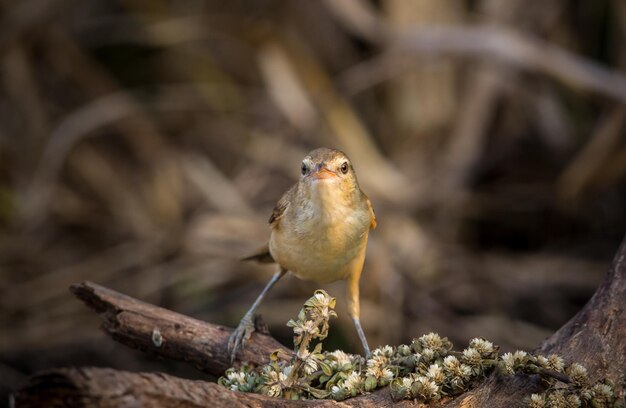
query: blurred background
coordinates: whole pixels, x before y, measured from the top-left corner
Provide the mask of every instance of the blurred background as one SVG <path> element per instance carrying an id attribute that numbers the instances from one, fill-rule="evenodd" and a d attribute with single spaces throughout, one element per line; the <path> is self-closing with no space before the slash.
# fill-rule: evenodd
<path id="1" fill-rule="evenodd" d="M 363 189 L 373 201 L 379 227 L 372 233 L 362 281 L 362 322 L 371 346 L 402 343 L 433 330 L 463 346 L 473 336 L 484 336 L 506 349 L 533 348 L 575 314 L 595 291 L 626 231 L 626 4 L 623 0 L 576 1 L 470 0 L 283 1 L 51 0 L 1 1 L 0 5 L 0 392 L 5 396 L 36 370 L 65 365 L 99 365 L 131 370 L 158 370 L 195 378 L 207 378 L 186 366 L 158 360 L 115 344 L 98 330 L 99 318 L 68 293 L 68 285 L 87 279 L 152 303 L 211 322 L 235 326 L 274 271 L 273 266 L 242 263 L 238 259 L 255 251 L 269 238 L 267 220 L 277 199 L 298 179 L 301 158 L 320 145 L 342 149 L 352 158 Z M 292 338 L 285 324 L 319 285 L 286 277 L 270 293 L 260 310 L 273 335 L 289 346 Z M 339 318 L 333 322 L 328 347 L 362 352 L 346 310 L 343 283 L 323 286 L 338 300 Z"/>

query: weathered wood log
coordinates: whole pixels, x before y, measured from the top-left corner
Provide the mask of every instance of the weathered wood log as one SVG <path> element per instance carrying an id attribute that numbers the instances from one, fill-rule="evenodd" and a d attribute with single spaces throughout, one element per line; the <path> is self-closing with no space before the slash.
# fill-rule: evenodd
<path id="1" fill-rule="evenodd" d="M 584 364 L 589 371 L 592 381 L 607 377 L 623 388 L 626 384 L 626 240 L 624 240 L 614 259 L 609 272 L 592 297 L 580 311 L 567 323 L 542 344 L 539 351 L 543 353 L 558 353 L 568 361 L 578 361 Z"/>
<path id="2" fill-rule="evenodd" d="M 15 407 L 51 406 L 76 407 L 88 406 L 101 407 L 159 406 L 165 407 L 228 406 L 260 407 L 265 406 L 289 407 L 294 406 L 352 406 L 359 407 L 416 406 L 412 401 L 394 402 L 386 389 L 338 403 L 331 401 L 286 401 L 259 395 L 232 392 L 213 383 L 186 380 L 162 374 L 130 373 L 108 369 L 83 368 L 53 370 L 33 376 L 28 384 L 15 394 Z M 161 356 L 190 362 L 203 371 L 219 376 L 228 365 L 226 343 L 231 329 L 202 322 L 131 298 L 94 284 L 84 283 L 73 287 L 72 291 L 100 314 L 104 320 L 103 328 L 117 341 Z M 569 362 L 576 361 L 588 367 L 591 380 L 606 378 L 615 383 L 618 398 L 623 399 L 626 382 L 626 318 L 624 312 L 626 297 L 626 240 L 624 240 L 606 277 L 592 298 L 578 314 L 539 347 L 539 352 L 546 353 L 558 352 Z M 432 405 L 450 407 L 518 407 L 525 396 L 543 390 L 543 385 L 537 376 L 524 376 L 504 377 L 492 375 L 487 381 L 465 394 Z M 289 352 L 269 336 L 255 335 L 242 359 L 263 364 L 269 353 L 279 348 Z"/>
<path id="3" fill-rule="evenodd" d="M 613 260 L 612 266 L 591 299 L 572 319 L 541 344 L 537 352 L 543 354 L 556 353 L 562 356 L 566 362 L 577 362 L 582 364 L 588 369 L 590 380 L 610 379 L 616 386 L 616 392 L 623 401 L 626 390 L 626 316 L 624 312 L 626 306 L 626 239 L 624 239 Z M 519 376 L 504 378 L 492 377 L 489 382 L 468 392 L 446 405 L 452 407 L 464 406 L 463 401 L 470 402 L 475 406 L 503 407 L 514 406 L 523 396 L 542 391 L 543 387 L 536 376 Z"/>
<path id="4" fill-rule="evenodd" d="M 102 329 L 115 340 L 132 348 L 138 349 L 162 357 L 191 363 L 199 370 L 219 377 L 230 365 L 227 350 L 227 341 L 232 329 L 226 327 L 205 322 L 135 299 L 91 282 L 73 285 L 70 289 L 73 293 L 101 316 L 103 320 Z M 286 356 L 291 356 L 292 352 L 268 335 L 256 333 L 247 344 L 243 352 L 238 354 L 241 361 L 246 361 L 259 365 L 269 362 L 269 354 L 277 349 L 283 351 Z"/>
<path id="5" fill-rule="evenodd" d="M 243 394 L 233 398 L 228 390 L 211 382 L 185 380 L 164 374 L 146 373 L 132 373 L 110 369 L 94 368 L 71 368 L 54 370 L 40 374 L 32 380 L 28 386 L 20 391 L 15 397 L 16 406 L 23 407 L 76 407 L 80 406 L 91 407 L 121 407 L 140 406 L 153 407 L 157 406 L 168 407 L 205 407 L 209 405 L 216 406 L 262 406 L 257 401 L 259 396 L 252 394 Z M 279 399 L 277 406 L 281 406 Z"/>
<path id="6" fill-rule="evenodd" d="M 289 401 L 257 394 L 234 392 L 212 382 L 187 380 L 161 373 L 134 373 L 105 368 L 86 367 L 88 368 L 60 368 L 40 373 L 30 379 L 29 383 L 14 395 L 15 407 L 19 408 L 50 407 L 82 407 L 101 408 L 124 407 L 205 407 L 209 405 L 213 407 L 357 407 L 362 408 L 385 407 L 406 407 L 419 405 L 407 400 L 393 401 L 387 389 L 378 390 L 373 393 L 337 402 L 330 400 Z M 506 378 L 493 377 L 483 391 L 462 396 L 445 403 L 436 403 L 431 406 L 462 407 L 513 407 L 531 391 L 539 391 L 543 388 L 537 379 L 531 380 L 514 377 Z"/>
<path id="7" fill-rule="evenodd" d="M 187 380 L 160 373 L 134 373 L 105 368 L 87 367 L 89 368 L 61 368 L 40 373 L 32 378 L 27 386 L 18 391 L 14 397 L 15 406 L 20 408 L 59 407 L 79 407 L 102 408 L 125 407 L 174 407 L 178 408 L 215 407 L 336 407 L 386 407 L 394 405 L 386 390 L 340 402 L 328 400 L 290 401 L 249 393 L 234 392 L 212 382 Z M 408 406 L 413 405 L 408 401 L 402 401 L 399 406 Z"/>

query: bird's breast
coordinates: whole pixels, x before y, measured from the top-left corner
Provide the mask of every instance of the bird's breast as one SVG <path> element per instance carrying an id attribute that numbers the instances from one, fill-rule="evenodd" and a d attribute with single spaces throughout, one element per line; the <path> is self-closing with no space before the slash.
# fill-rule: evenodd
<path id="1" fill-rule="evenodd" d="M 303 279 L 316 281 L 321 283 L 344 279 L 350 272 L 350 264 L 361 252 L 367 241 L 370 222 L 370 214 L 359 206 L 349 205 L 338 205 L 328 200 L 309 200 L 304 204 L 292 209 L 292 213 L 286 215 L 279 226 L 273 230 L 270 240 L 270 251 L 275 260 L 282 266 L 291 271 L 297 276 Z M 330 202 L 334 205 L 323 205 Z"/>

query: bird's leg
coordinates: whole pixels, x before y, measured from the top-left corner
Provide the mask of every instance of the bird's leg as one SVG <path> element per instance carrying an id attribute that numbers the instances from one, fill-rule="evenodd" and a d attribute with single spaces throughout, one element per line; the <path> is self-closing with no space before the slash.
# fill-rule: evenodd
<path id="1" fill-rule="evenodd" d="M 371 354 L 365 335 L 361 326 L 359 317 L 360 313 L 359 286 L 360 270 L 359 273 L 352 274 L 347 281 L 347 292 L 348 308 L 349 314 L 353 321 L 356 329 L 364 350 L 366 359 L 370 359 Z"/>
<path id="2" fill-rule="evenodd" d="M 239 348 L 243 349 L 247 341 L 255 330 L 254 319 L 254 315 L 256 310 L 268 292 L 275 284 L 286 272 L 286 270 L 279 266 L 279 271 L 274 274 L 271 279 L 259 295 L 253 304 L 243 317 L 235 330 L 230 336 L 228 344 L 228 351 L 230 354 L 231 365 L 233 363 Z"/>
<path id="3" fill-rule="evenodd" d="M 371 356 L 371 354 L 368 343 L 360 323 L 360 321 L 358 317 L 353 317 L 353 321 L 359 337 L 360 339 L 365 352 L 365 356 L 368 360 Z"/>

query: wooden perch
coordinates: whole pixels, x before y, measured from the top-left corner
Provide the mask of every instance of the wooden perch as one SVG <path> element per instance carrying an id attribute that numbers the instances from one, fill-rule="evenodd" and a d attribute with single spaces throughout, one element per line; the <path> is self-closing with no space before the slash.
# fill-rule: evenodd
<path id="1" fill-rule="evenodd" d="M 359 407 L 416 406 L 412 401 L 392 401 L 387 389 L 339 402 L 327 400 L 301 401 L 287 401 L 260 395 L 234 392 L 210 382 L 186 380 L 159 373 L 133 373 L 101 368 L 65 368 L 47 371 L 31 377 L 30 382 L 14 395 L 15 407 L 61 406 L 66 407 L 123 407 L 146 406 L 175 407 L 227 406 L 264 407 L 352 406 Z M 84 283 L 71 287 L 74 293 L 103 317 L 103 329 L 121 343 L 164 357 L 190 362 L 202 371 L 219 376 L 229 366 L 226 345 L 231 329 L 196 320 L 134 299 L 92 283 Z M 586 366 L 591 380 L 607 378 L 615 384 L 618 398 L 623 399 L 626 380 L 626 316 L 624 312 L 626 293 L 626 240 L 624 240 L 605 279 L 589 302 L 575 317 L 541 345 L 540 353 L 559 353 L 569 362 L 576 361 Z M 456 407 L 517 407 L 522 399 L 534 392 L 541 392 L 544 386 L 536 375 L 506 377 L 492 375 L 489 379 L 474 389 L 453 399 L 438 402 L 435 406 Z M 277 349 L 291 353 L 269 336 L 255 334 L 241 359 L 259 364 L 266 362 L 268 354 Z"/>
<path id="2" fill-rule="evenodd" d="M 154 354 L 162 357 L 191 363 L 199 370 L 219 377 L 230 365 L 227 350 L 227 341 L 232 329 L 198 320 L 130 297 L 90 282 L 85 282 L 71 286 L 70 290 L 103 318 L 102 328 L 115 340 L 127 346 Z M 247 361 L 258 365 L 267 363 L 271 352 L 280 349 L 291 357 L 292 351 L 287 349 L 270 336 L 255 333 L 242 354 L 237 355 L 243 361 Z"/>
<path id="3" fill-rule="evenodd" d="M 28 385 L 20 390 L 15 396 L 15 407 L 86 407 L 101 408 L 124 407 L 174 407 L 178 408 L 234 407 L 340 407 L 384 407 L 394 405 L 388 396 L 386 390 L 340 402 L 325 400 L 293 401 L 273 398 L 258 394 L 234 392 L 212 382 L 187 380 L 160 373 L 134 373 L 104 368 L 63 368 L 47 371 L 32 377 Z M 399 406 L 413 406 L 406 401 Z"/>

